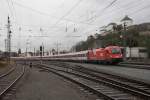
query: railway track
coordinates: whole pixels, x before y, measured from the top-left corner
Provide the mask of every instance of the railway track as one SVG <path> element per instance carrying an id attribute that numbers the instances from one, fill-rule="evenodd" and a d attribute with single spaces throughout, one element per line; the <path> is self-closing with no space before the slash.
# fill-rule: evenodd
<path id="1" fill-rule="evenodd" d="M 9 71 L 4 74 L 0 76 L 0 100 L 10 100 L 11 96 L 15 93 L 16 89 L 15 85 L 23 75 L 25 71 L 25 67 L 15 67 L 9 70 Z"/>
<path id="2" fill-rule="evenodd" d="M 127 62 L 129 61 L 125 62 L 120 62 L 123 64 L 129 64 L 133 65 L 131 64 L 136 65 L 150 65 L 149 61 L 144 61 L 146 62 L 142 61 L 144 62 L 137 62 L 139 61 L 133 62 L 135 61 L 131 62 Z"/>
<path id="3" fill-rule="evenodd" d="M 133 89 L 130 89 L 126 87 L 121 84 L 112 83 L 112 81 L 108 80 L 104 80 L 104 78 L 98 77 L 94 74 L 89 71 L 86 70 L 86 73 L 82 71 L 79 67 L 75 69 L 73 68 L 69 68 L 69 69 L 65 66 L 64 65 L 60 67 L 61 66 L 56 67 L 56 66 L 53 68 L 46 65 L 43 65 L 45 66 L 40 68 L 43 68 L 63 77 L 68 79 L 85 88 L 101 97 L 104 97 L 101 99 L 112 100 L 148 100 L 150 99 L 150 95 Z"/>
<path id="4" fill-rule="evenodd" d="M 143 65 L 131 64 L 121 63 L 116 66 L 121 67 L 126 67 L 130 68 L 143 69 L 150 70 L 150 65 Z"/>
<path id="5" fill-rule="evenodd" d="M 110 67 L 108 66 L 113 67 L 113 66 L 116 67 L 125 67 L 130 68 L 141 69 L 150 70 L 150 65 L 146 64 L 148 65 L 144 64 L 140 64 L 132 63 L 127 63 L 121 62 L 123 63 L 120 63 L 116 65 L 103 64 L 101 65 L 106 66 Z M 91 63 L 91 64 L 98 65 L 100 64 L 95 63 Z M 55 61 L 50 61 L 53 62 L 57 62 Z M 61 60 L 60 62 L 62 62 Z"/>
<path id="6" fill-rule="evenodd" d="M 84 73 L 89 74 L 95 77 L 99 78 L 103 78 L 103 80 L 107 80 L 112 82 L 113 83 L 117 84 L 118 85 L 122 85 L 127 88 L 133 89 L 137 91 L 139 91 L 143 93 L 149 94 L 150 96 L 150 84 L 143 82 L 139 81 L 129 78 L 122 77 L 117 75 L 112 74 L 105 71 L 98 71 L 93 69 L 89 69 L 82 66 L 76 65 L 71 67 L 70 68 L 74 70 L 79 70 Z M 58 65 L 59 64 L 55 64 L 55 65 L 60 67 L 64 67 L 71 66 L 67 64 L 67 65 L 64 63 L 62 63 Z"/>
<path id="7" fill-rule="evenodd" d="M 1 75 L 0 74 L 0 78 L 1 78 L 8 75 L 9 74 L 15 70 L 14 66 L 13 68 L 12 68 L 8 71 L 5 73 Z"/>

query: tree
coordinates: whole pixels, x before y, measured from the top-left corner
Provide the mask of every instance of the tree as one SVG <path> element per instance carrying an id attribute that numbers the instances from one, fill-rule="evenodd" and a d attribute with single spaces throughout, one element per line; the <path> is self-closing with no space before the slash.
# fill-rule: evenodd
<path id="1" fill-rule="evenodd" d="M 56 54 L 56 50 L 54 49 L 52 49 L 52 55 L 55 55 Z"/>
<path id="2" fill-rule="evenodd" d="M 137 30 L 133 29 L 129 30 L 128 29 L 125 33 L 126 39 L 126 45 L 130 47 L 135 47 L 139 46 L 139 40 L 138 42 L 139 38 L 139 32 Z"/>
<path id="3" fill-rule="evenodd" d="M 21 54 L 21 49 L 19 47 L 18 54 Z"/>
<path id="4" fill-rule="evenodd" d="M 88 49 L 94 48 L 95 39 L 94 36 L 90 35 L 87 39 L 87 41 L 86 39 Z"/>

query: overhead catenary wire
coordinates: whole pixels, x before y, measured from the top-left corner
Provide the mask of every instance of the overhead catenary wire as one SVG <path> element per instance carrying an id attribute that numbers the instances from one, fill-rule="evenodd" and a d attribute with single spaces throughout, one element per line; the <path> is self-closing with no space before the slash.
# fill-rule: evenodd
<path id="1" fill-rule="evenodd" d="M 143 10 L 150 7 L 150 5 L 145 6 L 143 8 L 141 8 L 135 11 L 135 12 L 133 12 L 131 14 L 128 15 L 134 15 L 134 14 L 137 14 L 136 12 L 138 12 L 138 13 Z M 105 17 L 106 20 L 108 17 Z M 100 15 L 99 17 L 101 17 Z M 122 18 L 121 16 L 120 18 Z M 136 6 L 136 7 L 138 7 Z M 135 2 L 135 1 L 134 1 Z M 138 4 L 139 4 L 139 3 Z M 119 9 L 119 8 L 118 8 Z M 129 8 L 128 9 L 129 9 Z M 127 9 L 126 9 L 127 10 Z M 120 10 L 119 10 L 120 11 Z M 113 12 L 113 11 L 112 11 Z"/>
<path id="2" fill-rule="evenodd" d="M 58 22 L 62 20 L 66 20 L 64 17 L 68 15 L 70 12 L 71 14 L 71 11 L 79 5 L 82 0 L 79 0 L 67 13 L 63 16 L 61 16 L 63 17 L 59 19 Z M 29 7 L 23 5 L 16 2 L 14 3 L 20 6 L 31 10 L 35 12 L 39 13 L 43 15 L 43 14 L 46 15 L 50 16 L 50 15 L 36 10 Z M 87 23 L 75 22 L 71 20 L 66 19 L 68 20 L 66 21 L 70 21 L 74 23 L 79 23 L 88 25 L 92 26 L 90 25 L 97 27 L 99 26 L 97 25 L 95 25 Z M 51 28 L 54 26 L 50 27 Z M 53 17 L 52 15 L 51 17 Z M 56 17 L 55 16 L 55 18 L 56 18 Z M 56 23 L 57 25 L 57 22 Z"/>
<path id="3" fill-rule="evenodd" d="M 135 11 L 129 14 L 134 15 L 148 8 L 150 8 L 150 5 L 148 5 L 143 7 L 139 9 L 138 9 Z"/>
<path id="4" fill-rule="evenodd" d="M 74 22 L 72 23 L 72 26 L 74 23 L 80 23 L 80 22 L 77 21 L 74 21 L 74 20 L 70 20 L 68 18 L 71 18 L 69 17 L 67 18 L 67 17 L 65 17 L 59 21 L 64 21 L 64 20 L 68 22 Z M 118 16 L 115 17 L 118 17 L 119 16 L 121 18 L 119 14 L 121 13 L 121 11 L 125 10 L 122 8 L 122 10 L 120 11 L 121 7 L 118 7 L 118 11 L 119 11 Z M 96 26 L 98 26 L 100 24 L 94 25 L 94 23 L 91 24 L 90 22 L 89 25 L 90 26 L 90 24 L 92 25 L 93 24 L 93 26 L 94 28 L 90 28 L 93 29 L 93 30 L 96 29 Z M 144 9 L 143 10 L 140 10 L 138 9 L 137 11 L 139 10 L 139 12 L 133 12 L 133 15 L 137 14 L 137 13 L 142 12 L 144 11 Z M 89 28 L 86 25 L 85 28 L 82 28 L 83 31 L 86 31 Z M 105 17 L 104 20 L 106 20 L 109 16 L 108 16 L 108 13 L 106 14 L 103 13 L 103 16 L 105 16 L 105 15 L 108 16 L 108 17 Z M 108 8 L 106 7 L 106 9 L 112 10 L 110 9 L 109 8 L 114 7 L 114 4 L 110 4 L 111 5 L 111 7 L 109 7 Z M 34 27 L 33 25 L 28 25 L 28 27 Z M 35 27 L 43 27 L 39 25 L 39 26 L 38 25 L 37 26 L 35 25 Z M 69 28 L 68 29 L 69 25 L 67 25 L 67 31 L 69 30 Z M 49 25 L 45 26 L 44 27 L 47 27 L 48 29 Z M 65 28 L 65 25 L 64 25 L 64 29 L 62 29 L 64 31 Z M 57 19 L 59 20 L 59 18 L 58 17 L 56 18 Z M 55 17 L 52 16 L 52 18 L 55 18 Z M 131 10 L 134 11 L 134 9 Z M 84 22 L 81 22 L 81 23 L 84 23 Z M 54 28 L 51 28 L 51 30 Z M 80 33 L 83 33 L 80 31 Z M 25 26 L 23 25 L 24 28 Z M 140 7 L 141 5 L 139 5 Z M 47 14 L 45 14 L 47 16 Z M 96 15 L 98 15 L 97 13 Z M 99 16 L 101 18 L 101 16 Z M 100 22 L 99 19 L 98 20 Z M 100 19 L 101 21 L 102 19 Z M 59 32 L 61 32 L 61 30 Z M 147 8 L 144 8 L 147 9 Z M 98 18 L 97 16 L 96 17 Z M 48 15 L 49 16 L 49 14 Z M 55 27 L 55 28 L 57 28 Z M 117 4 L 116 4 L 117 5 Z M 113 6 L 112 5 L 113 5 Z M 134 8 L 134 7 L 133 7 Z M 92 8 L 91 8 L 92 9 Z M 136 8 L 135 8 L 136 9 Z M 113 12 L 113 11 L 112 12 Z M 131 13 L 132 13 L 132 12 Z M 44 15 L 44 14 L 43 14 Z M 86 23 L 86 22 L 85 23 Z M 21 24 L 20 24 L 21 25 Z M 88 25 L 88 24 L 87 24 Z M 82 26 L 82 25 L 81 25 Z M 59 27 L 58 27 L 59 28 Z M 72 28 L 71 28 L 72 29 Z M 34 30 L 34 29 L 33 29 Z M 55 30 L 54 30 L 55 31 Z M 57 30 L 56 30 L 57 31 Z M 68 32 L 69 33 L 69 32 Z M 83 32 L 84 33 L 84 32 Z"/>
<path id="5" fill-rule="evenodd" d="M 113 3 L 117 1 L 113 0 L 109 5 L 104 8 L 107 8 L 113 4 Z M 77 22 L 72 21 L 75 23 Z M 63 21 L 65 19 L 64 17 Z M 93 24 L 93 26 L 94 26 L 94 25 Z M 97 26 L 98 26 L 98 25 L 97 24 Z"/>
<path id="6" fill-rule="evenodd" d="M 117 0 L 114 0 L 107 5 L 107 6 L 102 9 L 101 9 L 100 13 L 101 11 L 100 15 L 106 10 L 112 6 L 116 1 L 117 3 Z M 85 22 L 86 21 L 86 22 L 92 20 L 94 18 L 100 17 L 98 15 L 97 16 L 93 16 L 93 17 L 86 20 L 81 22 Z"/>
<path id="7" fill-rule="evenodd" d="M 13 12 L 11 8 L 8 0 L 5 0 L 8 6 L 8 8 L 10 12 L 10 13 L 14 18 Z"/>
<path id="8" fill-rule="evenodd" d="M 118 7 L 116 11 L 116 8 L 114 12 L 114 10 L 109 11 L 111 12 L 106 15 L 104 13 L 101 17 L 100 15 L 101 19 L 103 16 L 106 20 L 107 19 L 111 16 L 112 16 L 117 13 L 117 16 L 119 12 L 120 13 L 124 11 L 132 11 L 130 10 L 141 6 L 141 2 L 137 2 L 133 1 L 131 2 L 129 2 L 126 6 L 127 8 L 126 9 L 122 9 L 125 7 L 122 8 Z M 129 7 L 128 6 L 128 4 L 136 4 L 136 5 Z M 125 14 L 127 15 L 133 15 L 131 14 L 136 12 L 134 12 L 130 13 Z M 102 18 L 101 20 L 103 20 Z M 137 9 L 137 11 L 138 11 L 138 10 Z"/>
<path id="9" fill-rule="evenodd" d="M 28 9 L 30 11 L 32 11 L 39 14 L 44 16 L 48 16 L 54 19 L 59 19 L 56 21 L 60 20 L 60 18 L 56 16 L 43 12 L 32 8 L 20 3 L 13 1 L 15 5 L 16 5 L 23 8 Z M 67 18 L 63 18 L 62 17 L 61 22 L 62 20 L 75 23 L 83 24 L 91 26 L 98 26 L 98 25 L 86 23 L 85 22 L 81 22 L 75 21 Z M 58 23 L 54 23 L 56 24 Z M 80 2 L 79 1 L 79 3 L 80 3 Z M 69 12 L 69 11 L 68 10 L 68 12 Z M 57 25 L 55 25 L 55 26 L 56 26 Z"/>
<path id="10" fill-rule="evenodd" d="M 102 12 L 103 12 L 109 8 L 118 1 L 116 0 L 114 0 L 107 5 L 107 6 L 102 9 L 100 14 L 102 14 Z M 94 18 L 98 17 L 99 16 L 95 16 L 91 18 L 86 20 L 87 21 L 89 21 Z M 86 21 L 81 21 L 84 22 Z M 88 32 L 83 32 L 86 33 Z M 90 23 L 92 23 L 91 21 Z M 94 29 L 95 29 L 95 28 L 94 27 Z"/>
<path id="11" fill-rule="evenodd" d="M 141 5 L 140 6 L 137 5 L 137 6 L 134 7 L 130 7 L 126 9 L 123 10 L 128 11 L 129 10 L 131 11 L 125 15 L 128 15 L 134 17 L 139 13 L 142 11 L 146 10 L 146 9 L 150 8 L 150 5 L 145 5 L 147 6 L 140 7 Z M 116 16 L 115 18 L 114 16 L 114 20 L 116 18 L 117 19 L 121 19 L 123 17 L 121 16 Z M 132 11 L 129 9 L 133 8 L 137 8 L 137 7 L 138 6 L 138 8 L 140 8 L 134 11 Z M 112 13 L 109 13 L 105 18 L 106 19 L 110 17 L 108 15 Z M 140 3 L 136 3 L 138 4 Z M 110 16 L 112 16 L 111 14 Z M 102 18 L 101 20 L 103 20 Z M 119 11 L 120 11 L 120 10 L 119 9 Z M 117 12 L 116 11 L 116 13 L 117 13 Z M 119 12 L 118 11 L 118 13 L 119 13 Z"/>
<path id="12" fill-rule="evenodd" d="M 110 15 L 110 16 L 114 14 L 118 13 L 129 10 L 132 8 L 135 8 L 141 6 L 139 2 L 132 1 L 128 3 L 122 7 L 118 7 L 109 11 L 110 12 L 106 15 L 107 14 L 104 14 L 98 17 L 104 17 Z M 128 5 L 130 4 L 134 4 L 134 6 L 129 7 Z M 114 7 L 116 7 L 115 5 Z M 136 5 L 135 6 L 135 4 L 136 4 Z M 115 11 L 114 12 L 114 10 L 115 10 Z M 106 19 L 107 19 L 107 18 L 106 17 Z"/>
<path id="13" fill-rule="evenodd" d="M 10 1 L 7 0 L 8 5 L 11 12 L 13 16 L 13 18 L 16 24 L 17 23 L 18 25 L 17 17 L 16 10 L 14 6 L 13 0 L 8 0 Z M 18 49 L 20 48 L 20 44 L 21 40 L 20 42 L 21 38 L 20 40 L 21 37 L 20 34 L 21 36 L 20 32 L 22 31 L 19 31 L 18 39 L 19 37 L 18 42 Z M 11 27 L 15 27 L 17 28 L 19 27 L 15 24 Z"/>
<path id="14" fill-rule="evenodd" d="M 74 5 L 73 5 L 71 9 L 58 20 L 56 22 L 53 26 L 55 26 L 62 20 L 67 16 L 80 4 L 82 0 L 80 0 Z"/>
<path id="15" fill-rule="evenodd" d="M 57 18 L 57 17 L 49 14 L 47 13 L 42 12 L 38 10 L 32 8 L 20 3 L 14 1 L 14 4 L 21 7 L 29 10 L 37 13 L 41 15 L 48 16 L 54 18 L 58 19 Z"/>
<path id="16" fill-rule="evenodd" d="M 111 4 L 105 7 L 107 8 L 115 2 L 117 2 L 115 0 L 114 1 L 110 3 Z M 79 23 L 74 21 L 73 21 L 75 23 Z M 65 20 L 65 19 L 66 18 L 62 19 Z M 91 25 L 92 25 L 92 24 L 88 24 Z M 55 16 L 54 18 L 56 18 Z M 98 26 L 97 24 L 96 26 Z M 31 9 L 32 9 L 32 8 L 31 7 Z M 42 12 L 42 14 L 43 14 L 43 13 Z M 68 21 L 69 21 L 69 20 L 68 19 Z M 93 25 L 93 26 L 94 26 L 95 25 Z"/>

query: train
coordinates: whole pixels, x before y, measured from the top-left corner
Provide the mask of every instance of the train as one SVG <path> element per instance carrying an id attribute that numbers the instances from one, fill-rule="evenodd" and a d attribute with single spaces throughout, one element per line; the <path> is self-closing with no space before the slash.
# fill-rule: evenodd
<path id="1" fill-rule="evenodd" d="M 118 64 L 118 63 L 123 61 L 123 55 L 121 49 L 121 47 L 117 46 L 108 46 L 104 48 L 100 48 L 88 50 L 77 52 L 62 54 L 53 55 L 47 56 L 42 56 L 44 57 L 39 56 L 23 57 L 23 59 L 30 60 L 38 60 L 42 59 L 43 60 L 48 60 L 46 61 L 50 60 L 65 61 L 80 62 L 94 63 L 105 64 Z M 20 57 L 19 59 L 21 59 Z"/>

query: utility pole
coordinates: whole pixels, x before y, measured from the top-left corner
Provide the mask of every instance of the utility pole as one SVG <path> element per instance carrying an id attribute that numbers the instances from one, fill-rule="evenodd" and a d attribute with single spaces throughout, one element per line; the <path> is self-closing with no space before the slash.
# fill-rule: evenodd
<path id="1" fill-rule="evenodd" d="M 44 56 L 44 45 L 42 41 L 42 56 Z"/>
<path id="2" fill-rule="evenodd" d="M 123 40 L 124 52 L 124 59 L 126 62 L 126 24 L 125 21 L 123 25 L 124 29 L 123 36 Z"/>
<path id="3" fill-rule="evenodd" d="M 8 61 L 10 65 L 10 61 L 11 51 L 11 32 L 10 25 L 11 27 L 10 22 L 10 17 L 8 16 L 7 30 L 7 47 L 8 57 Z"/>
<path id="4" fill-rule="evenodd" d="M 34 47 L 34 54 L 32 55 L 36 56 L 36 52 Z"/>
<path id="5" fill-rule="evenodd" d="M 55 45 L 56 45 L 57 53 L 58 55 L 59 53 L 59 45 L 60 45 L 62 44 L 57 42 Z"/>
<path id="6" fill-rule="evenodd" d="M 126 38 L 126 30 L 128 25 L 129 27 L 129 23 L 130 24 L 134 21 L 126 15 L 126 16 L 120 21 L 124 23 L 122 23 L 123 25 L 123 32 L 124 30 L 123 35 L 123 40 L 124 54 L 124 60 L 126 61 L 127 60 L 126 57 L 127 52 L 126 51 L 126 45 L 127 47 Z"/>
<path id="7" fill-rule="evenodd" d="M 5 39 L 5 52 L 7 52 L 7 39 Z"/>
<path id="8" fill-rule="evenodd" d="M 21 38 L 21 27 L 19 27 L 19 31 L 18 38 L 18 51 L 21 50 L 20 43 L 21 45 L 21 40 L 20 42 Z"/>
<path id="9" fill-rule="evenodd" d="M 26 47 L 25 58 L 25 66 L 27 63 L 27 45 Z"/>

